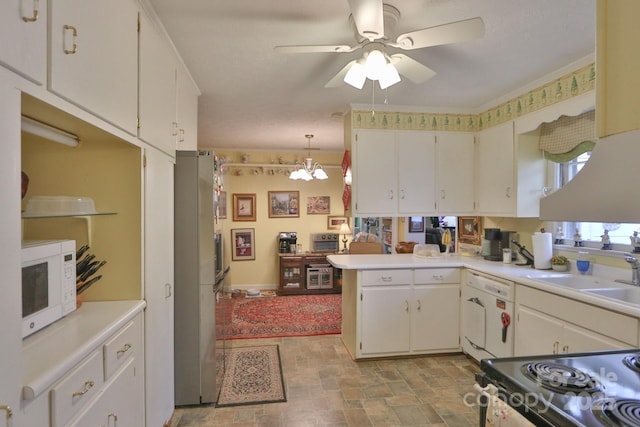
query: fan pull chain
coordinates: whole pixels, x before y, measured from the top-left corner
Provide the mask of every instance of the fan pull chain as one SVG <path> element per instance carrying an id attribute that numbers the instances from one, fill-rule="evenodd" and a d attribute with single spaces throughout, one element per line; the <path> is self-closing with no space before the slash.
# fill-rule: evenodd
<path id="1" fill-rule="evenodd" d="M 372 105 L 371 122 L 372 126 L 375 122 L 375 81 L 371 80 L 372 88 Z"/>

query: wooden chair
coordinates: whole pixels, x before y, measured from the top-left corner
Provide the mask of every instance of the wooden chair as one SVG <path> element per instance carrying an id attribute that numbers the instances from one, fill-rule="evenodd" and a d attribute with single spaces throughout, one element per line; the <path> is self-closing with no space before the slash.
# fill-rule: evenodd
<path id="1" fill-rule="evenodd" d="M 383 247 L 382 243 L 378 242 L 351 242 L 349 248 L 349 254 L 383 254 Z"/>

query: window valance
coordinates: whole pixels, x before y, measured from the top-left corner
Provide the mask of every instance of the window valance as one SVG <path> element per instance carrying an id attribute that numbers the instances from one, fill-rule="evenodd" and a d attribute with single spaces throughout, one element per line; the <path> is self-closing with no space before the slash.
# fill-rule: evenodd
<path id="1" fill-rule="evenodd" d="M 595 145 L 596 138 L 595 133 L 595 111 L 592 110 L 577 116 L 562 116 L 553 122 L 541 124 L 539 147 L 544 152 L 545 158 L 557 162 L 564 162 L 572 159 L 587 151 L 591 151 Z"/>

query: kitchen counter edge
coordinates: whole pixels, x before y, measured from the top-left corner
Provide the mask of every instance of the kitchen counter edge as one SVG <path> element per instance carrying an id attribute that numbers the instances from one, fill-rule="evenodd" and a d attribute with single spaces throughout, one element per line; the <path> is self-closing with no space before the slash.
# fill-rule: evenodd
<path id="1" fill-rule="evenodd" d="M 465 268 L 491 275 L 527 286 L 625 314 L 640 318 L 640 305 L 605 298 L 579 290 L 537 280 L 535 278 L 554 273 L 550 270 L 539 270 L 526 266 L 485 260 L 479 257 L 452 255 L 435 258 L 424 258 L 416 257 L 411 254 L 369 254 L 347 255 L 327 255 L 327 259 L 334 267 L 349 270 L 398 269 L 447 268 Z M 621 279 L 630 273 L 623 269 L 617 269 Z"/>

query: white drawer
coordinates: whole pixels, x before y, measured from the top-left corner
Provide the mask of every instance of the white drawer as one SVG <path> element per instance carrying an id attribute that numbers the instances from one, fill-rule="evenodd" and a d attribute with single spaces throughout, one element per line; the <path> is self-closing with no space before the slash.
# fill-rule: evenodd
<path id="1" fill-rule="evenodd" d="M 414 284 L 426 284 L 449 283 L 461 283 L 461 276 L 460 269 L 456 268 L 430 268 L 428 269 L 416 269 L 414 273 L 415 280 Z"/>
<path id="2" fill-rule="evenodd" d="M 58 383 L 51 389 L 51 427 L 63 427 L 85 404 L 91 400 L 96 393 L 100 390 L 103 383 L 103 370 L 101 352 L 96 350 L 69 373 Z"/>
<path id="3" fill-rule="evenodd" d="M 407 269 L 388 269 L 384 270 L 362 270 L 362 285 L 365 286 L 382 286 L 380 285 L 412 284 L 413 280 L 413 270 Z"/>
<path id="4" fill-rule="evenodd" d="M 103 347 L 104 355 L 104 377 L 105 381 L 109 379 L 111 375 L 119 369 L 125 361 L 140 351 L 139 346 L 141 341 L 140 330 L 140 316 L 138 316 L 124 327 L 114 336 L 105 343 Z"/>

